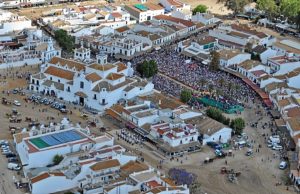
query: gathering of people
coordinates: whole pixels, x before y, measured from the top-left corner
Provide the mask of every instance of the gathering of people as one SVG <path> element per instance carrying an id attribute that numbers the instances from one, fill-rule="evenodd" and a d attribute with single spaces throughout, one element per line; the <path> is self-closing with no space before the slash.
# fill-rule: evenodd
<path id="1" fill-rule="evenodd" d="M 126 129 L 121 129 L 121 132 L 116 132 L 119 140 L 120 138 L 128 143 L 132 145 L 136 144 L 140 144 L 143 140 L 143 139 L 140 135 L 133 133 L 130 132 Z"/>
<path id="2" fill-rule="evenodd" d="M 154 76 L 152 80 L 156 89 L 178 98 L 180 95 L 182 89 L 186 88 L 192 90 L 193 94 L 199 96 L 208 96 L 226 104 L 232 105 L 239 104 L 255 98 L 255 92 L 246 84 L 241 79 L 223 71 L 213 71 L 209 69 L 209 65 L 204 65 L 197 61 L 187 59 L 173 48 L 166 48 L 161 50 L 145 54 L 135 58 L 132 62 L 134 67 L 145 60 L 155 60 L 157 64 L 159 73 Z"/>

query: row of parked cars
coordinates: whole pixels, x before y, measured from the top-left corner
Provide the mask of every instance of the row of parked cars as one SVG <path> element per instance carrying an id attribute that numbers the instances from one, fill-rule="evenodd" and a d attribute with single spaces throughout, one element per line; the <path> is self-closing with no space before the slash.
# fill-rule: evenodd
<path id="1" fill-rule="evenodd" d="M 273 135 L 269 137 L 267 141 L 267 145 L 268 147 L 273 149 L 274 150 L 278 151 L 283 150 L 283 146 L 281 144 L 279 135 Z"/>
<path id="2" fill-rule="evenodd" d="M 21 170 L 21 169 L 20 165 L 15 162 L 18 162 L 18 159 L 15 153 L 11 151 L 9 143 L 7 140 L 0 140 L 0 144 L 2 153 L 8 160 L 8 169 L 13 170 L 17 170 L 15 171 Z"/>
<path id="3" fill-rule="evenodd" d="M 57 102 L 52 99 L 49 98 L 49 99 L 45 97 L 45 98 L 40 97 L 42 96 L 31 95 L 28 99 L 32 101 L 33 102 L 40 103 L 38 104 L 50 105 L 51 107 L 56 109 L 63 113 L 67 113 L 68 112 L 65 105 L 61 103 Z"/>

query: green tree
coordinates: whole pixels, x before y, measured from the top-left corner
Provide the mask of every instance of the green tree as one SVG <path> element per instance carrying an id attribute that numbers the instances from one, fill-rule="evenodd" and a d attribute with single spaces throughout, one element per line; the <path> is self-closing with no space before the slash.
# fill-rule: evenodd
<path id="1" fill-rule="evenodd" d="M 229 9 L 233 11 L 234 15 L 238 14 L 243 12 L 244 7 L 251 1 L 247 0 L 225 0 L 225 6 Z"/>
<path id="2" fill-rule="evenodd" d="M 235 134 L 240 134 L 242 133 L 244 128 L 245 128 L 245 123 L 244 119 L 240 118 L 236 118 L 236 119 L 231 120 L 230 126 L 234 131 Z"/>
<path id="3" fill-rule="evenodd" d="M 290 20 L 294 22 L 297 26 L 299 30 L 300 28 L 300 1 L 298 0 L 281 0 L 280 4 L 280 8 L 281 14 L 282 14 Z"/>
<path id="4" fill-rule="evenodd" d="M 215 71 L 219 70 L 220 54 L 216 51 L 212 51 L 211 54 L 211 62 L 209 68 L 211 71 Z"/>
<path id="5" fill-rule="evenodd" d="M 137 69 L 136 69 L 141 75 L 143 77 L 149 78 L 154 76 L 158 71 L 157 64 L 154 60 L 146 61 L 147 60 L 143 61 L 143 63 L 137 65 Z"/>
<path id="6" fill-rule="evenodd" d="M 56 31 L 55 32 L 55 38 L 60 46 L 62 47 L 62 49 L 67 51 L 68 52 L 72 52 L 72 51 L 74 48 L 75 38 L 69 35 L 68 35 L 67 31 L 61 29 Z"/>
<path id="7" fill-rule="evenodd" d="M 185 89 L 181 91 L 180 98 L 182 102 L 187 103 L 192 97 L 192 92 L 189 90 Z"/>
<path id="8" fill-rule="evenodd" d="M 193 9 L 192 14 L 194 15 L 198 13 L 198 12 L 201 13 L 206 13 L 208 8 L 206 5 L 201 4 L 199 5 Z"/>
<path id="9" fill-rule="evenodd" d="M 58 165 L 63 159 L 64 157 L 61 155 L 56 154 L 53 159 L 53 161 L 54 165 Z"/>
<path id="10" fill-rule="evenodd" d="M 257 9 L 262 10 L 260 11 L 264 11 L 264 14 L 265 12 L 267 18 L 269 18 L 273 17 L 276 13 L 277 15 L 278 7 L 276 4 L 275 0 L 257 0 L 257 4 L 256 5 Z"/>

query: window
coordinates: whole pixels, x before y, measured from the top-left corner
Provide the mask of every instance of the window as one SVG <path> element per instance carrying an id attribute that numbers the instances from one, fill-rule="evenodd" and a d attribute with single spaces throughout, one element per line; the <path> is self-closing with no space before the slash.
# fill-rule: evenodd
<path id="1" fill-rule="evenodd" d="M 39 85 L 39 80 L 37 80 L 37 85 Z"/>
<path id="2" fill-rule="evenodd" d="M 59 84 L 60 83 L 60 79 L 58 79 Z"/>
<path id="3" fill-rule="evenodd" d="M 97 99 L 97 95 L 95 94 L 94 93 L 94 98 L 92 98 L 96 100 Z"/>
<path id="4" fill-rule="evenodd" d="M 84 82 L 81 81 L 80 84 L 80 88 L 83 89 L 84 87 Z"/>
<path id="5" fill-rule="evenodd" d="M 52 77 L 50 77 L 51 82 L 52 81 Z"/>
<path id="6" fill-rule="evenodd" d="M 67 92 L 70 92 L 70 87 L 68 85 Z"/>

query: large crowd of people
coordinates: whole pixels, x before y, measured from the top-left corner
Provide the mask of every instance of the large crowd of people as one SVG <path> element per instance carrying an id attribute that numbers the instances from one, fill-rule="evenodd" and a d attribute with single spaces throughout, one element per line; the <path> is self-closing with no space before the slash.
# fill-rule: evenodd
<path id="1" fill-rule="evenodd" d="M 133 59 L 132 63 L 134 67 L 145 60 L 154 60 L 157 62 L 159 73 L 152 78 L 156 89 L 174 96 L 179 97 L 182 89 L 186 86 L 193 89 L 194 93 L 213 96 L 224 103 L 233 104 L 238 104 L 241 102 L 246 101 L 255 97 L 255 92 L 239 78 L 235 77 L 228 73 L 223 71 L 211 71 L 208 66 L 193 60 L 188 60 L 174 49 L 168 48 L 139 56 Z"/>

